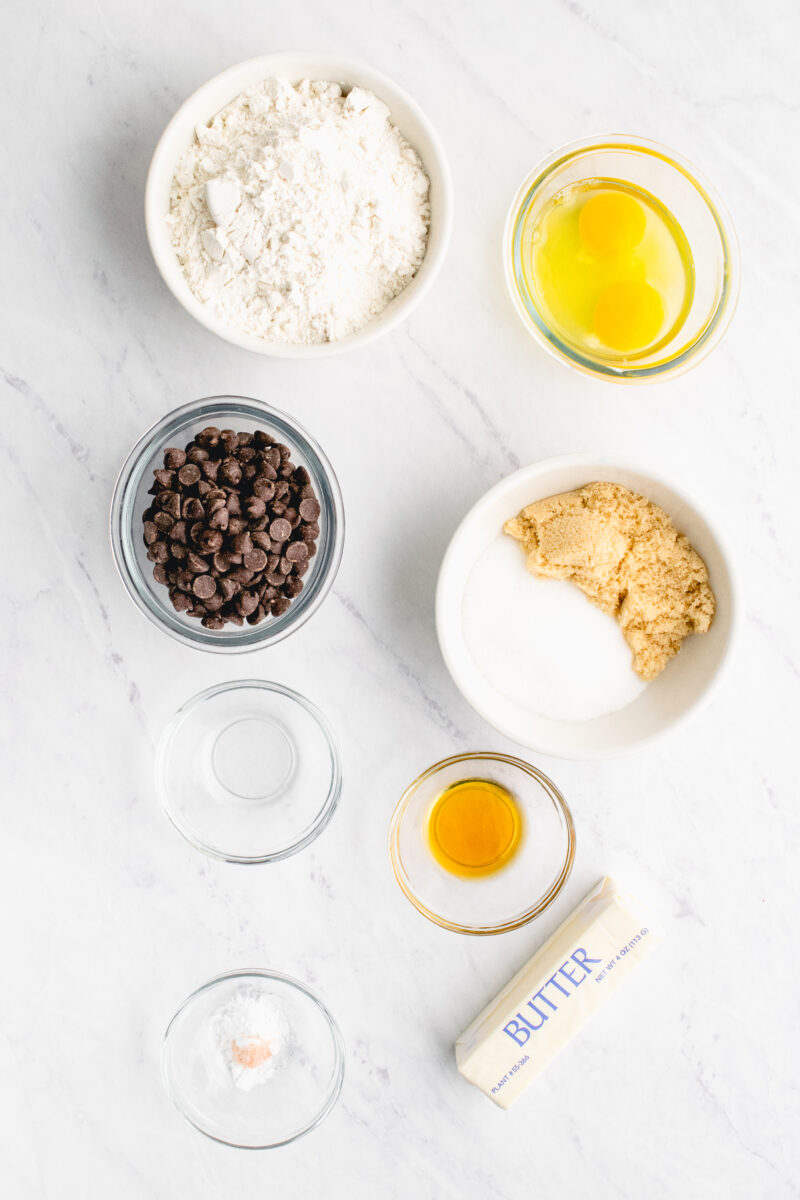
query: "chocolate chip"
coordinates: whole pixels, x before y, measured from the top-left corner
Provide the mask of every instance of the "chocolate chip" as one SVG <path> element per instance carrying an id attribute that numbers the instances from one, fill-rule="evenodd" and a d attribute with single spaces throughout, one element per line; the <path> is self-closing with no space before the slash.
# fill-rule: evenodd
<path id="1" fill-rule="evenodd" d="M 258 476 L 253 480 L 252 489 L 254 496 L 263 501 L 268 502 L 273 499 L 275 492 L 275 484 L 263 474 Z"/>
<path id="2" fill-rule="evenodd" d="M 267 563 L 267 555 L 262 548 L 255 548 L 244 554 L 243 561 L 243 565 L 250 571 L 256 573 L 264 570 Z"/>
<path id="3" fill-rule="evenodd" d="M 292 563 L 296 563 L 304 560 L 308 558 L 308 547 L 304 541 L 292 541 L 286 549 L 285 556 L 287 560 Z"/>
<path id="4" fill-rule="evenodd" d="M 234 457 L 228 457 L 223 461 L 219 471 L 220 478 L 231 485 L 236 485 L 241 481 L 243 472 L 240 464 Z"/>
<path id="5" fill-rule="evenodd" d="M 282 543 L 290 537 L 292 531 L 290 523 L 285 518 L 280 517 L 270 523 L 269 530 L 272 540 Z"/>
<path id="6" fill-rule="evenodd" d="M 158 469 L 153 471 L 155 479 L 165 490 L 173 490 L 175 482 L 175 471 L 164 469 Z"/>
<path id="7" fill-rule="evenodd" d="M 245 510 L 249 519 L 256 519 L 262 516 L 266 513 L 266 504 L 264 499 L 252 495 L 247 501 L 245 505 Z"/>
<path id="8" fill-rule="evenodd" d="M 221 432 L 217 427 L 211 426 L 206 427 L 196 435 L 196 440 L 201 446 L 210 445 L 214 445 L 220 440 Z"/>
<path id="9" fill-rule="evenodd" d="M 320 515 L 321 511 L 321 507 L 318 501 L 310 496 L 301 500 L 299 507 L 299 514 L 304 521 L 311 522 L 315 522 Z"/>
<path id="10" fill-rule="evenodd" d="M 286 612 L 290 606 L 290 600 L 282 596 L 277 596 L 271 603 L 270 610 L 273 616 L 279 616 Z"/>
<path id="11" fill-rule="evenodd" d="M 167 448 L 164 453 L 164 463 L 167 468 L 177 470 L 185 464 L 186 460 L 186 452 L 181 448 Z"/>
<path id="12" fill-rule="evenodd" d="M 158 531 L 154 521 L 146 520 L 143 527 L 143 532 L 145 544 L 149 545 L 157 540 L 158 536 Z"/>
<path id="13" fill-rule="evenodd" d="M 154 515 L 153 523 L 160 532 L 169 532 L 175 523 L 175 517 L 163 510 Z"/>
<path id="14" fill-rule="evenodd" d="M 244 587 L 250 584 L 253 578 L 254 572 L 250 571 L 245 566 L 239 566 L 230 571 L 228 577 Z"/>
<path id="15" fill-rule="evenodd" d="M 215 614 L 201 617 L 201 624 L 206 628 L 213 630 L 220 630 L 224 628 L 225 622 L 223 618 Z"/>
<path id="16" fill-rule="evenodd" d="M 162 506 L 162 510 L 178 520 L 181 516 L 181 499 L 177 491 L 169 494 Z"/>
<path id="17" fill-rule="evenodd" d="M 169 550 L 166 542 L 158 540 L 150 545 L 147 552 L 147 557 L 152 561 L 158 563 L 166 563 L 169 557 Z"/>
<path id="18" fill-rule="evenodd" d="M 198 546 L 202 553 L 207 554 L 212 554 L 219 550 L 223 544 L 223 535 L 221 531 L 214 529 L 205 529 L 196 540 Z"/>
<path id="19" fill-rule="evenodd" d="M 216 529 L 224 532 L 229 527 L 229 513 L 223 502 L 221 507 L 214 513 L 210 515 L 209 522 L 210 529 Z"/>
<path id="20" fill-rule="evenodd" d="M 183 502 L 182 516 L 187 520 L 191 520 L 195 521 L 205 516 L 205 510 L 201 501 L 195 497 L 191 497 Z"/>
<path id="21" fill-rule="evenodd" d="M 186 611 L 192 607 L 192 601 L 185 593 L 175 588 L 170 591 L 170 598 L 174 608 L 178 611 Z"/>
<path id="22" fill-rule="evenodd" d="M 168 580 L 167 571 L 163 563 L 158 562 L 153 569 L 153 576 L 156 581 L 161 584 L 167 584 Z"/>
<path id="23" fill-rule="evenodd" d="M 199 467 L 193 462 L 187 462 L 178 472 L 178 480 L 185 486 L 190 487 L 197 483 L 201 477 L 201 473 Z"/>
<path id="24" fill-rule="evenodd" d="M 252 591 L 243 591 L 237 598 L 236 602 L 237 610 L 241 616 L 246 617 L 256 609 L 258 605 L 258 597 L 256 593 Z"/>
<path id="25" fill-rule="evenodd" d="M 287 579 L 283 590 L 285 596 L 292 598 L 296 597 L 303 590 L 304 584 L 302 579 L 296 576 L 292 576 Z"/>
<path id="26" fill-rule="evenodd" d="M 186 559 L 186 569 L 196 574 L 204 573 L 208 571 L 208 564 L 205 559 L 193 552 L 189 552 Z"/>
<path id="27" fill-rule="evenodd" d="M 217 585 L 219 591 L 225 601 L 229 601 L 241 590 L 240 585 L 226 576 L 218 580 Z"/>
<path id="28" fill-rule="evenodd" d="M 206 599 L 214 595 L 216 591 L 216 583 L 212 576 L 208 574 L 197 575 L 192 585 L 192 592 L 200 599 Z"/>

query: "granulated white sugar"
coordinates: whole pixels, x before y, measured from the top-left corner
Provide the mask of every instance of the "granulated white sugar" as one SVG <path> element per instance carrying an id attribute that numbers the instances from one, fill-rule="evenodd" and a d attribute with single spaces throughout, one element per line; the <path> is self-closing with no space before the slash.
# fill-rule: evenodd
<path id="1" fill-rule="evenodd" d="M 538 715 L 556 720 L 578 721 L 596 718 L 624 708 L 648 686 L 633 671 L 630 650 L 616 621 L 596 607 L 570 582 L 533 577 L 527 570 L 517 545 L 501 532 L 476 561 L 468 579 L 462 606 L 462 625 L 465 641 L 475 664 L 488 685 L 509 700 Z"/>

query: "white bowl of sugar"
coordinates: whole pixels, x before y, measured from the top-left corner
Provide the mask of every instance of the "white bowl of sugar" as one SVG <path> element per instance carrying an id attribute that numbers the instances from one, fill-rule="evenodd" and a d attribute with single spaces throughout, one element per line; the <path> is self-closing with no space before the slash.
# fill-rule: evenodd
<path id="1" fill-rule="evenodd" d="M 317 358 L 360 348 L 399 325 L 423 299 L 438 274 L 444 260 L 452 229 L 453 191 L 449 169 L 439 138 L 424 113 L 410 96 L 387 77 L 368 66 L 334 55 L 296 52 L 264 55 L 239 64 L 217 75 L 188 98 L 168 124 L 153 154 L 146 187 L 145 215 L 148 238 L 155 262 L 168 288 L 191 316 L 226 341 L 259 354 L 288 358 Z M 198 298 L 191 287 L 177 255 L 168 219 L 176 165 L 195 139 L 195 129 L 204 126 L 248 89 L 273 78 L 295 85 L 304 80 L 322 80 L 340 84 L 345 94 L 355 87 L 374 94 L 389 110 L 389 121 L 418 154 L 429 180 L 430 221 L 423 259 L 409 283 L 359 330 L 331 340 L 304 342 L 273 340 L 240 329 L 229 319 L 223 319 L 218 308 Z"/>
<path id="2" fill-rule="evenodd" d="M 675 484 L 635 466 L 598 455 L 578 454 L 546 460 L 524 468 L 498 483 L 472 507 L 451 540 L 440 570 L 436 601 L 437 632 L 443 657 L 454 682 L 470 705 L 497 730 L 522 745 L 539 752 L 568 759 L 596 760 L 628 753 L 673 729 L 710 697 L 729 661 L 739 617 L 739 593 L 731 557 L 710 514 Z M 527 571 L 521 547 L 503 532 L 503 523 L 531 503 L 599 481 L 617 483 L 659 505 L 705 561 L 717 605 L 709 632 L 687 638 L 678 654 L 655 679 L 646 684 L 633 672 L 630 650 L 616 621 L 593 604 L 568 580 L 536 578 Z"/>

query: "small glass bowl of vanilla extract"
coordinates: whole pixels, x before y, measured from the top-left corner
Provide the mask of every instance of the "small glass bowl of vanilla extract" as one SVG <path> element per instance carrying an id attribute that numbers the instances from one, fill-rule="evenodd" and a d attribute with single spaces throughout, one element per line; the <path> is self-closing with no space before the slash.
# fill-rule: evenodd
<path id="1" fill-rule="evenodd" d="M 452 756 L 431 766 L 406 789 L 395 810 L 389 831 L 389 851 L 395 878 L 407 898 L 427 919 L 455 932 L 478 935 L 496 934 L 519 928 L 541 914 L 561 891 L 572 869 L 575 852 L 575 832 L 571 813 L 561 792 L 551 780 L 531 764 L 512 756 L 482 752 Z"/>

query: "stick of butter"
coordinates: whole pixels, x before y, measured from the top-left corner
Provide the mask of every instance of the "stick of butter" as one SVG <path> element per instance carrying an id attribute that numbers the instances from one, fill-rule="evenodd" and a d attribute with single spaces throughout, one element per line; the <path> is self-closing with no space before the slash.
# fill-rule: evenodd
<path id="1" fill-rule="evenodd" d="M 630 898 L 617 890 L 612 880 L 605 878 L 595 887 L 455 1043 L 458 1071 L 504 1110 L 510 1106 L 661 939 Z"/>

